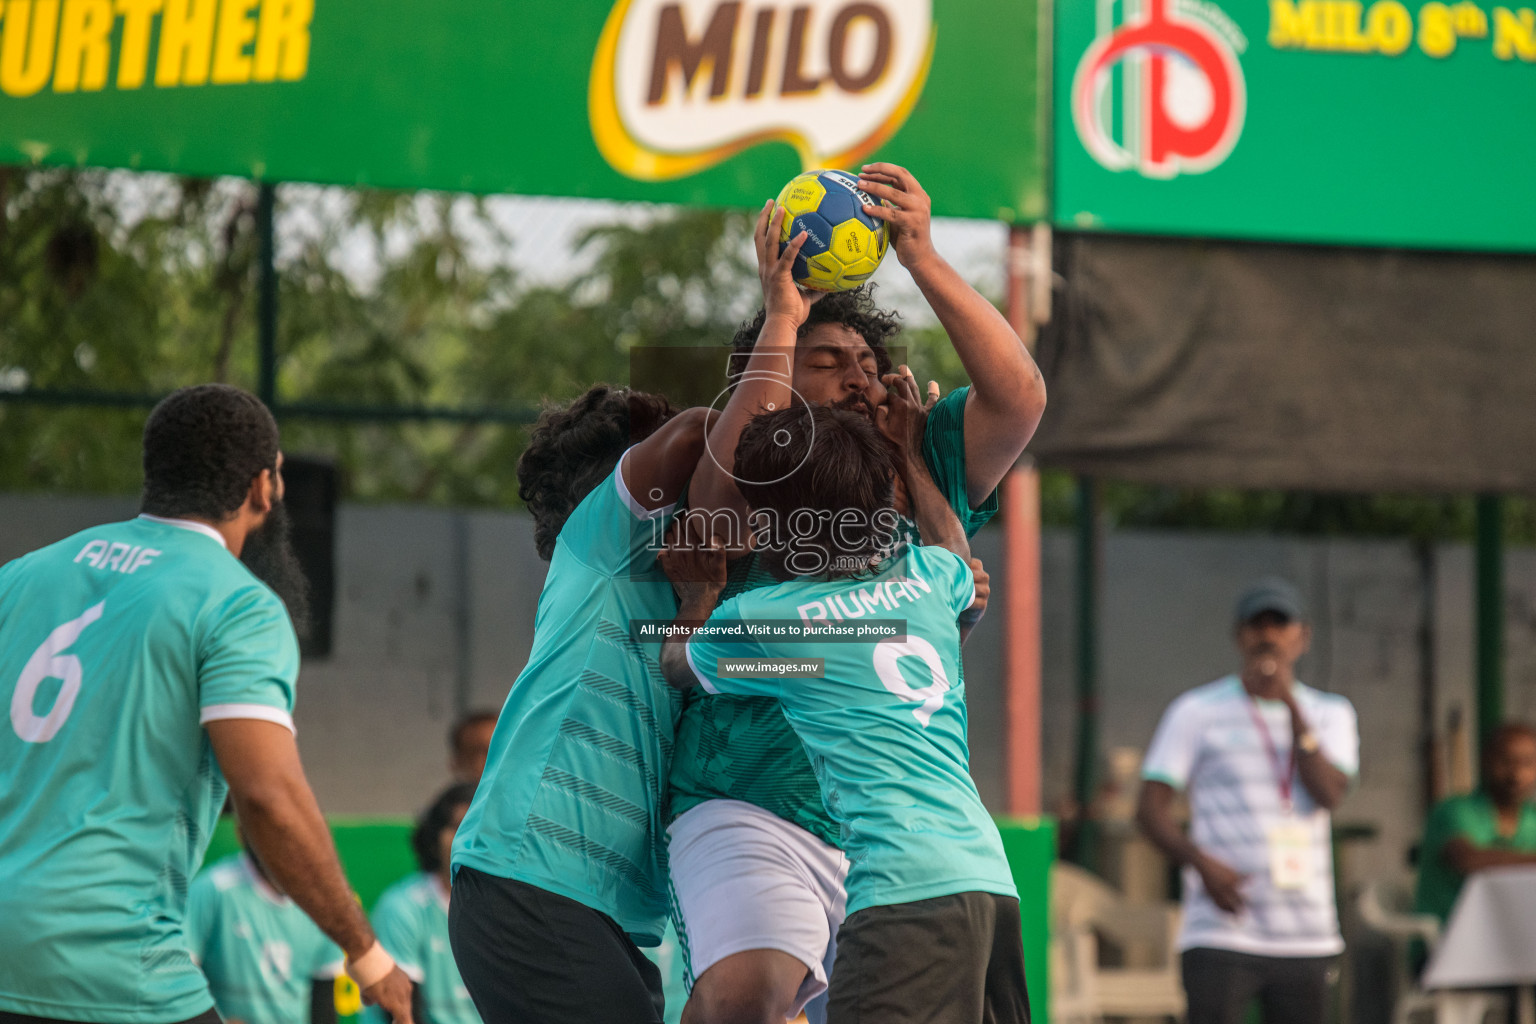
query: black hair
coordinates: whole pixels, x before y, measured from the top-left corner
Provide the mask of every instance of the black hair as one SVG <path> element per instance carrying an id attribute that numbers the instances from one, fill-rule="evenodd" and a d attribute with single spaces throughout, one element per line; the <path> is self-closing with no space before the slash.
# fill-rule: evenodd
<path id="1" fill-rule="evenodd" d="M 868 573 L 887 544 L 896 522 L 893 509 L 894 484 L 898 463 L 898 450 L 866 417 L 852 411 L 826 406 L 793 406 L 753 417 L 743 429 L 737 444 L 734 468 L 738 488 L 754 513 L 768 513 L 753 517 L 766 567 L 780 580 L 807 574 L 835 579 Z"/>
<path id="2" fill-rule="evenodd" d="M 496 723 L 499 717 L 497 712 L 489 709 L 478 709 L 467 712 L 459 717 L 450 728 L 449 737 L 449 745 L 452 752 L 456 755 L 463 740 L 465 731 L 474 725 L 486 722 Z"/>
<path id="3" fill-rule="evenodd" d="M 533 428 L 530 444 L 518 462 L 519 495 L 535 519 L 535 542 L 540 558 L 550 560 L 560 531 L 569 515 L 587 494 L 609 474 L 626 449 L 649 436 L 678 412 L 665 397 L 599 383 L 565 406 L 546 408 Z"/>
<path id="4" fill-rule="evenodd" d="M 418 866 L 423 873 L 432 874 L 440 871 L 443 866 L 439 844 L 439 833 L 449 826 L 453 809 L 471 804 L 476 788 L 475 783 L 456 783 L 443 790 L 418 818 L 411 836 L 411 844 Z"/>
<path id="5" fill-rule="evenodd" d="M 169 518 L 191 516 L 217 522 L 230 518 L 244 504 L 252 482 L 263 470 L 276 470 L 280 434 L 271 413 L 257 397 L 239 388 L 221 384 L 206 384 L 178 389 L 155 406 L 147 419 L 143 437 L 144 488 L 140 511 Z"/>
<path id="6" fill-rule="evenodd" d="M 870 284 L 847 291 L 828 294 L 811 306 L 807 318 L 797 331 L 797 340 L 805 338 L 814 327 L 823 324 L 834 324 L 848 327 L 860 335 L 874 352 L 879 374 L 883 375 L 891 371 L 892 361 L 886 344 L 901 330 L 898 314 L 879 308 L 874 301 L 874 285 Z M 728 372 L 732 381 L 736 380 L 745 370 L 759 335 L 766 321 L 766 309 L 760 309 L 753 317 L 739 326 L 732 340 L 733 352 L 728 362 Z"/>

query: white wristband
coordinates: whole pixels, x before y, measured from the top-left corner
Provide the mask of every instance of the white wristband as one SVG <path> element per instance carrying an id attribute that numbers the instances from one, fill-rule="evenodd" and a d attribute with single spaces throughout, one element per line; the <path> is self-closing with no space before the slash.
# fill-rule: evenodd
<path id="1" fill-rule="evenodd" d="M 357 983 L 360 988 L 366 990 L 384 979 L 395 969 L 396 963 L 379 942 L 375 941 L 372 947 L 359 958 L 348 958 L 345 962 L 346 973 Z"/>

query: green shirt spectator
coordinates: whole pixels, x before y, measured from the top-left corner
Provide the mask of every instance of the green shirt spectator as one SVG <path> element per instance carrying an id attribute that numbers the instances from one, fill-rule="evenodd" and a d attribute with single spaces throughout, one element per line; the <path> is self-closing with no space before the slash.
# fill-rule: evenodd
<path id="1" fill-rule="evenodd" d="M 1415 908 L 1420 912 L 1434 914 L 1444 922 L 1454 906 L 1467 875 L 1493 867 L 1536 864 L 1536 806 L 1531 801 L 1536 792 L 1536 732 L 1524 725 L 1506 724 L 1491 736 L 1483 767 L 1483 789 L 1476 793 L 1448 798 L 1437 805 L 1430 814 L 1421 851 Z"/>

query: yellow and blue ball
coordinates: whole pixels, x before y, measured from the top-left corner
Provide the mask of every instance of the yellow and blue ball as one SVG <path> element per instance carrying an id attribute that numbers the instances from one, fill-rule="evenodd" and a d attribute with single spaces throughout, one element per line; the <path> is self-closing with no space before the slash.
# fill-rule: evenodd
<path id="1" fill-rule="evenodd" d="M 841 170 L 814 170 L 795 176 L 780 193 L 776 202 L 785 212 L 781 229 L 780 253 L 800 231 L 808 234 L 791 271 L 796 282 L 804 288 L 828 292 L 846 291 L 861 286 L 872 276 L 889 247 L 889 224 L 864 212 L 863 206 L 878 203 L 859 187 L 857 177 Z"/>

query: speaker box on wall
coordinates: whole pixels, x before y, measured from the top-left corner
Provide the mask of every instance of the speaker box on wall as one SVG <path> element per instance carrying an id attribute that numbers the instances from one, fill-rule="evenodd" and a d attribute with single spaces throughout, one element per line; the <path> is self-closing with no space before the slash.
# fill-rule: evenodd
<path id="1" fill-rule="evenodd" d="M 334 463 L 323 459 L 300 456 L 287 456 L 282 469 L 285 486 L 285 501 L 291 524 L 292 545 L 309 584 L 310 622 L 307 630 L 300 631 L 300 648 L 303 657 L 326 657 L 331 652 L 333 637 L 333 615 L 335 599 L 335 514 L 339 491 L 339 473 Z"/>

